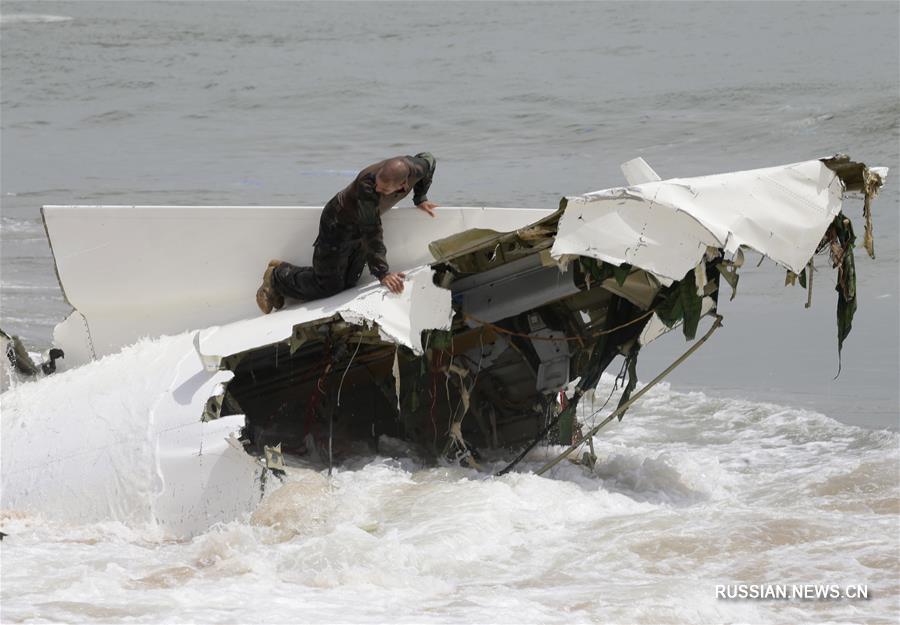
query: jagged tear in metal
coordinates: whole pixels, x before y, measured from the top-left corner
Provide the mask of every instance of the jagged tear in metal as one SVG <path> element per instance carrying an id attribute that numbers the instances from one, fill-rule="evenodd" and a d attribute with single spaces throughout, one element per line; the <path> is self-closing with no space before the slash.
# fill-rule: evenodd
<path id="1" fill-rule="evenodd" d="M 557 258 L 567 255 L 589 256 L 615 265 L 627 263 L 652 273 L 665 284 L 678 280 L 699 263 L 709 247 L 724 249 L 726 253 L 733 254 L 742 246 L 754 249 L 798 274 L 808 263 L 828 226 L 840 210 L 844 185 L 838 176 L 821 161 L 815 160 L 784 166 L 701 177 L 655 181 L 569 197 L 551 253 Z"/>

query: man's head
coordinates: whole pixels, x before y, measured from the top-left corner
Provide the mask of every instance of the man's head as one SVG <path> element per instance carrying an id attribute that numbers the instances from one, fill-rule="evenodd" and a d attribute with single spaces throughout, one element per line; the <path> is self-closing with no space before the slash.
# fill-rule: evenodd
<path id="1" fill-rule="evenodd" d="M 378 171 L 376 175 L 376 192 L 383 195 L 389 195 L 401 191 L 405 191 L 408 177 L 410 173 L 409 168 L 404 159 L 400 158 L 395 158 L 387 161 Z"/>

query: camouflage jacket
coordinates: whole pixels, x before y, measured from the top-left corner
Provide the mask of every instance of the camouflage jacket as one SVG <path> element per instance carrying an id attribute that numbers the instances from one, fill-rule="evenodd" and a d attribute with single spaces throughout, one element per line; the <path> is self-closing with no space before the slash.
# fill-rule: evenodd
<path id="1" fill-rule="evenodd" d="M 406 160 L 410 171 L 405 188 L 391 195 L 378 194 L 375 189 L 375 177 L 386 161 L 381 161 L 363 169 L 352 183 L 338 193 L 326 206 L 320 222 L 320 232 L 316 244 L 336 244 L 353 239 L 361 238 L 366 254 L 366 261 L 373 276 L 380 280 L 389 272 L 384 242 L 381 215 L 413 191 L 413 201 L 417 205 L 427 200 L 427 195 L 435 171 L 436 161 L 430 153 L 425 152 L 410 156 L 399 157 Z"/>

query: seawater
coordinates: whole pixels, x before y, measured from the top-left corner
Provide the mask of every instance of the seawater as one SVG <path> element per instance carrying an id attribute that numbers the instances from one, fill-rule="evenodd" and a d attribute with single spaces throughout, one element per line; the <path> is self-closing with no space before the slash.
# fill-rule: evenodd
<path id="1" fill-rule="evenodd" d="M 642 155 L 664 177 L 697 175 L 806 160 L 840 151 L 894 170 L 875 206 L 877 261 L 858 256 L 860 306 L 837 381 L 832 271 L 822 261 L 812 310 L 804 310 L 805 292 L 783 288 L 783 272 L 748 262 L 734 302 L 722 304 L 727 326 L 687 364 L 593 442 L 600 461 L 593 470 L 565 463 L 543 478 L 532 473 L 558 449 L 541 447 L 513 474 L 500 478 L 456 468 L 422 468 L 409 458 L 359 457 L 341 466 L 331 481 L 319 472 L 298 473 L 252 515 L 187 539 L 165 536 L 158 528 L 106 522 L 73 526 L 54 518 L 54 511 L 3 510 L 1 615 L 3 622 L 830 622 L 894 622 L 900 607 L 898 556 L 898 263 L 898 10 L 896 3 L 607 4 L 603 3 L 180 3 L 4 2 L 0 12 L 0 255 L 0 325 L 37 350 L 49 345 L 52 327 L 70 311 L 56 280 L 39 213 L 41 204 L 322 204 L 364 165 L 391 154 L 430 150 L 440 159 L 431 198 L 442 204 L 553 207 L 562 196 L 621 184 L 618 163 Z M 869 584 L 869 601 L 724 601 L 715 597 L 715 585 L 733 583 Z M 641 379 L 649 379 L 685 347 L 675 333 L 641 354 Z M 46 380 L 46 392 L 67 398 L 65 384 Z M 73 419 L 91 420 L 91 407 L 73 406 Z M 613 381 L 605 377 L 595 403 L 604 401 Z M 846 211 L 857 220 L 860 202 L 847 202 Z"/>
<path id="2" fill-rule="evenodd" d="M 624 417 L 593 439 L 598 462 L 593 468 L 565 461 L 542 478 L 533 473 L 562 448 L 539 447 L 511 475 L 490 477 L 503 461 L 486 462 L 482 472 L 454 467 L 424 467 L 410 457 L 359 456 L 346 460 L 329 479 L 326 471 L 297 469 L 251 514 L 187 539 L 168 536 L 155 526 L 103 522 L 73 526 L 53 519 L 53 514 L 3 510 L 0 522 L 9 535 L 2 544 L 2 616 L 4 622 L 527 622 L 895 622 L 900 580 L 896 535 L 900 498 L 896 477 L 900 434 L 845 425 L 818 413 L 778 405 L 679 392 L 663 382 Z M 716 598 L 717 584 L 866 584 L 870 598 L 863 601 L 730 601 Z M 585 402 L 581 417 L 588 425 L 597 419 L 591 411 L 616 395 L 613 377 L 604 375 L 595 397 Z M 89 409 L 73 418 L 90 419 Z"/>

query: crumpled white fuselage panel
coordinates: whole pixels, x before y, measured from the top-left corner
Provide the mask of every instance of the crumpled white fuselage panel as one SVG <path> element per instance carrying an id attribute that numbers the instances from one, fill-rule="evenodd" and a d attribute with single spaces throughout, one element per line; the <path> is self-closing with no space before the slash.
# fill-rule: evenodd
<path id="1" fill-rule="evenodd" d="M 448 330 L 451 326 L 453 314 L 450 291 L 435 286 L 431 267 L 424 266 L 407 271 L 403 293 L 393 294 L 377 282 L 349 289 L 331 297 L 301 304 L 267 315 L 242 320 L 225 325 L 213 327 L 200 332 L 198 349 L 203 356 L 219 358 L 262 346 L 284 341 L 290 338 L 295 326 L 319 320 L 327 320 L 338 314 L 344 321 L 357 325 L 375 325 L 384 340 L 406 347 L 420 355 L 424 350 L 421 340 L 423 330 Z"/>
<path id="2" fill-rule="evenodd" d="M 746 245 L 799 274 L 810 259 L 828 226 L 841 208 L 843 185 L 835 173 L 817 159 L 784 166 L 692 178 L 672 179 L 604 190 L 569 198 L 551 254 L 555 259 L 569 254 L 588 256 L 616 265 L 627 263 L 653 273 L 665 284 L 679 280 L 701 260 L 708 247 L 724 248 L 729 254 Z"/>

